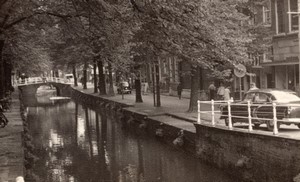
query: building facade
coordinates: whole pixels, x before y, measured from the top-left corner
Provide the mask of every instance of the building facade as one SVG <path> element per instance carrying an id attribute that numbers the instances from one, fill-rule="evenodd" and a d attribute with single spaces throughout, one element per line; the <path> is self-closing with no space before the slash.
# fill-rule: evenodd
<path id="1" fill-rule="evenodd" d="M 273 32 L 272 40 L 272 44 L 268 51 L 262 55 L 253 57 L 249 55 L 252 60 L 252 65 L 247 67 L 247 74 L 242 78 L 234 78 L 232 85 L 232 93 L 238 96 L 240 91 L 245 92 L 249 89 L 250 83 L 255 82 L 259 88 L 269 88 L 290 89 L 298 92 L 299 88 L 299 52 L 298 29 L 298 16 L 287 12 L 297 12 L 297 0 L 267 0 L 264 4 L 255 7 L 255 14 L 251 20 L 250 24 L 257 24 L 262 23 Z M 191 84 L 190 72 L 191 68 L 189 63 L 181 61 L 175 57 L 170 57 L 159 60 L 160 70 L 160 78 L 163 89 L 171 94 L 176 95 L 176 87 L 180 81 L 183 85 L 184 90 L 188 92 L 189 91 Z M 218 85 L 218 81 L 208 77 L 210 71 L 202 69 L 200 83 L 201 90 L 207 90 L 210 81 L 215 81 L 217 87 Z M 152 82 L 151 73 L 152 72 L 151 67 L 147 66 L 145 73 L 148 81 Z"/>
<path id="2" fill-rule="evenodd" d="M 271 15 L 271 28 L 274 33 L 272 44 L 272 55 L 271 59 L 260 64 L 263 68 L 262 88 L 271 88 L 288 89 L 293 90 L 298 92 L 299 88 L 299 52 L 298 29 L 298 15 L 289 13 L 290 12 L 297 12 L 297 0 L 270 0 L 271 9 L 270 7 Z"/>

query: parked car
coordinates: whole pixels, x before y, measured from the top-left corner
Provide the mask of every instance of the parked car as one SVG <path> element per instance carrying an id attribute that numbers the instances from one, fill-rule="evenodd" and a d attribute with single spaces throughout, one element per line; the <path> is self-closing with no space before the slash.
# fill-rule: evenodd
<path id="1" fill-rule="evenodd" d="M 266 123 L 268 130 L 272 131 L 274 126 L 273 119 L 273 108 L 272 103 L 274 102 L 277 104 L 276 109 L 276 114 L 278 121 L 278 129 L 282 123 L 287 125 L 294 124 L 300 128 L 300 99 L 295 92 L 289 90 L 269 89 L 256 89 L 247 92 L 244 96 L 242 101 L 233 102 L 231 106 L 232 124 L 239 122 L 248 123 L 248 119 L 236 118 L 237 117 L 248 117 L 248 110 L 247 101 L 251 101 L 251 112 L 252 122 L 257 129 L 260 125 Z M 228 105 L 223 103 L 220 107 L 221 111 L 221 115 L 220 119 L 224 119 L 227 126 L 228 124 Z M 234 104 L 246 104 L 244 106 Z M 270 119 L 272 120 L 264 120 L 264 118 Z"/>
<path id="2" fill-rule="evenodd" d="M 118 94 L 122 94 L 123 93 L 124 94 L 129 93 L 127 94 L 131 94 L 132 90 L 129 84 L 130 83 L 123 81 L 125 82 L 120 82 L 118 85 L 117 90 Z"/>
<path id="3" fill-rule="evenodd" d="M 64 79 L 65 77 L 65 82 L 68 83 L 74 83 L 74 79 L 73 74 L 65 74 Z"/>

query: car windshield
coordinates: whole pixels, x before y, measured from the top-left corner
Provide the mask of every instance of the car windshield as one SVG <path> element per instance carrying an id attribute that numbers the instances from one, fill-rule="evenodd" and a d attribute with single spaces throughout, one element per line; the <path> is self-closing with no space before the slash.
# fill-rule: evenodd
<path id="1" fill-rule="evenodd" d="M 300 101 L 300 98 L 292 92 L 288 92 L 274 91 L 273 93 L 272 91 L 272 94 L 276 99 L 278 102 L 287 102 Z"/>

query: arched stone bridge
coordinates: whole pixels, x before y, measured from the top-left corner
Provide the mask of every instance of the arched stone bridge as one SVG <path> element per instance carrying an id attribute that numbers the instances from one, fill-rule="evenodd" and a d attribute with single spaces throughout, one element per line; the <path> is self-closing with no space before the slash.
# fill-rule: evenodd
<path id="1" fill-rule="evenodd" d="M 41 86 L 51 86 L 55 88 L 56 90 L 57 96 L 70 96 L 71 94 L 71 85 L 66 83 L 62 83 L 53 81 L 49 81 L 45 82 L 33 83 L 19 85 L 18 87 L 22 94 L 29 95 L 34 95 L 37 93 L 37 89 Z"/>

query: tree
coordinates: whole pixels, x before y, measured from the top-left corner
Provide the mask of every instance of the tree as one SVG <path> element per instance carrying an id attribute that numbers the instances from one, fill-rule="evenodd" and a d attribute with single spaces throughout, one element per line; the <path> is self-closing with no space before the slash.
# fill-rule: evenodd
<path id="1" fill-rule="evenodd" d="M 224 1 L 218 0 L 214 1 L 206 0 L 200 3 L 195 0 L 190 1 L 166 1 L 160 2 L 154 1 L 146 3 L 146 2 L 137 4 L 135 1 L 131 1 L 133 6 L 140 17 L 143 24 L 146 28 L 142 29 L 143 35 L 143 42 L 151 44 L 156 49 L 155 53 L 166 52 L 183 60 L 190 62 L 194 68 L 199 67 L 212 70 L 216 67 L 231 64 L 233 66 L 238 63 L 246 63 L 250 62 L 248 55 L 248 48 L 255 38 L 255 35 L 249 34 L 249 30 L 250 26 L 246 23 L 250 17 L 237 10 L 237 5 L 242 3 L 237 0 Z M 196 102 L 198 93 L 192 89 L 198 90 L 199 86 L 199 81 L 192 81 L 190 105 L 189 111 L 194 111 L 196 107 Z M 198 72 L 200 69 L 194 69 Z M 199 76 L 199 73 L 194 74 Z M 150 29 L 152 31 L 146 32 Z"/>
<path id="2" fill-rule="evenodd" d="M 0 98 L 3 98 L 5 93 L 8 89 L 5 85 L 6 85 L 5 82 L 10 79 L 5 76 L 11 74 L 5 74 L 4 68 L 5 60 L 3 59 L 4 49 L 6 44 L 7 38 L 6 38 L 13 26 L 22 22 L 28 18 L 32 16 L 32 14 L 28 9 L 34 8 L 34 4 L 29 1 L 26 0 L 21 2 L 17 2 L 10 0 L 0 0 Z"/>

